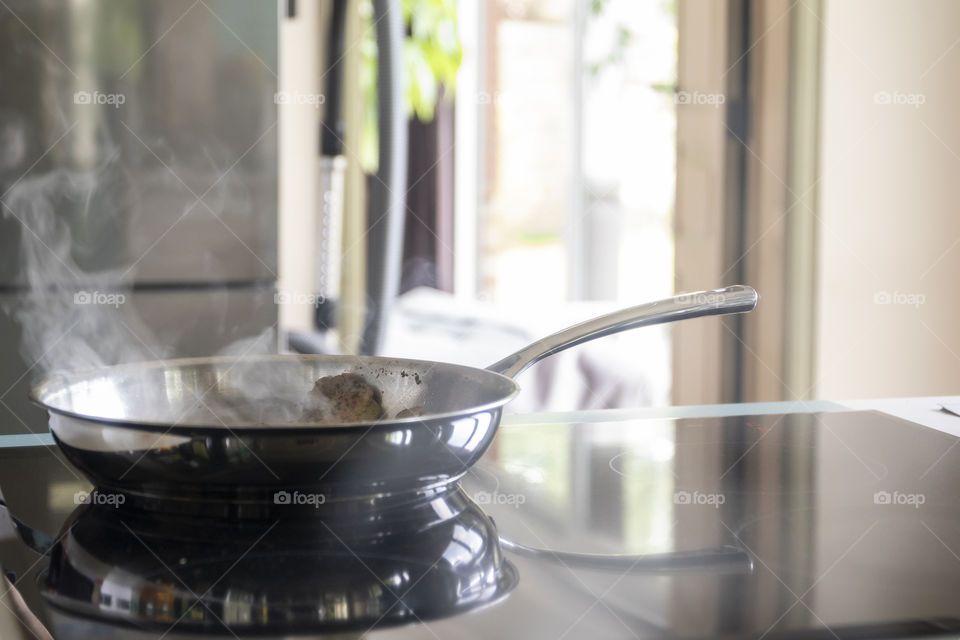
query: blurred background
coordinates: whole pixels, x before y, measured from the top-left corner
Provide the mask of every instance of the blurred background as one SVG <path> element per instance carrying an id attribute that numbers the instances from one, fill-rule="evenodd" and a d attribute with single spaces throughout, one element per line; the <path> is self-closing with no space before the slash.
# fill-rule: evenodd
<path id="1" fill-rule="evenodd" d="M 952 116 L 959 99 L 950 80 L 960 64 L 960 8 L 941 1 L 749 2 L 574 0 L 410 2 L 414 16 L 447 7 L 461 46 L 456 77 L 440 74 L 443 94 L 431 120 L 418 108 L 410 122 L 411 158 L 403 289 L 422 284 L 449 293 L 451 301 L 406 294 L 413 304 L 490 320 L 490 332 L 504 324 L 529 338 L 595 313 L 673 294 L 743 282 L 761 291 L 758 311 L 740 319 L 709 319 L 612 338 L 552 364 L 544 386 L 543 400 L 549 407 L 596 406 L 950 394 L 960 385 L 960 337 L 950 320 L 960 301 L 952 284 L 960 263 L 960 219 L 953 213 L 960 134 Z M 393 335 L 386 346 L 405 355 L 441 358 L 456 351 L 432 333 L 420 341 Z M 485 353 L 471 363 L 483 366 L 499 343 L 484 333 Z M 415 151 L 419 138 L 430 138 L 432 162 Z M 412 79 L 425 75 L 410 59 Z M 577 393 L 584 381 L 595 393 Z"/>
<path id="2" fill-rule="evenodd" d="M 259 351 L 372 353 L 486 365 L 552 331 L 607 311 L 680 293 L 745 282 L 760 291 L 761 303 L 749 316 L 644 329 L 592 343 L 543 362 L 524 375 L 515 411 L 619 408 L 655 405 L 954 394 L 960 383 L 960 336 L 952 319 L 960 306 L 954 278 L 960 268 L 960 218 L 955 213 L 960 152 L 955 75 L 960 71 L 960 6 L 947 0 L 401 0 L 168 1 L 82 0 L 64 2 L 7 0 L 0 8 L 0 324 L 0 405 L 6 432 L 42 431 L 42 417 L 25 400 L 29 385 L 48 371 L 141 359 Z"/>

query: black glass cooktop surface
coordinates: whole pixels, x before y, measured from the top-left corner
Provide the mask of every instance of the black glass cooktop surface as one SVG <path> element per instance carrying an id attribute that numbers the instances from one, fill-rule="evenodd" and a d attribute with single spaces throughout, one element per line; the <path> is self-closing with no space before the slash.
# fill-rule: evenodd
<path id="1" fill-rule="evenodd" d="M 388 613 L 346 633 L 350 637 L 421 638 L 865 638 L 960 635 L 960 450 L 955 437 L 875 412 L 850 412 L 685 419 L 612 419 L 599 423 L 506 424 L 481 463 L 464 478 L 461 490 L 435 504 L 427 526 L 399 531 L 401 544 L 386 547 L 338 523 L 263 524 L 267 542 L 260 549 L 258 523 L 209 526 L 195 532 L 187 521 L 123 511 L 104 504 L 77 508 L 75 493 L 89 488 L 50 446 L 0 449 L 0 486 L 12 512 L 25 522 L 55 534 L 69 529 L 70 550 L 81 566 L 130 581 L 147 572 L 159 584 L 153 607 L 165 605 L 163 584 L 209 585 L 230 608 L 218 634 L 243 636 L 259 602 L 293 602 L 285 611 L 308 611 L 330 621 L 351 606 L 381 606 Z M 19 539 L 0 539 L 0 564 L 17 573 L 18 587 L 60 637 L 139 638 L 196 637 L 197 629 L 136 628 L 118 621 L 107 622 L 38 593 L 58 566 L 28 550 Z M 231 564 L 236 545 L 249 548 L 256 563 Z M 417 578 L 424 580 L 416 602 L 401 597 Z M 285 634 L 281 620 L 259 636 Z M 316 633 L 323 629 L 300 625 L 289 632 Z M 660 565 L 637 558 L 649 554 L 667 560 Z M 671 562 L 685 554 L 699 559 L 694 563 Z M 469 570 L 436 572 L 448 564 Z M 395 592 L 376 585 L 399 581 Z M 423 569 L 442 556 L 447 563 Z M 509 540 L 495 549 L 496 535 Z M 209 562 L 195 562 L 200 549 Z"/>

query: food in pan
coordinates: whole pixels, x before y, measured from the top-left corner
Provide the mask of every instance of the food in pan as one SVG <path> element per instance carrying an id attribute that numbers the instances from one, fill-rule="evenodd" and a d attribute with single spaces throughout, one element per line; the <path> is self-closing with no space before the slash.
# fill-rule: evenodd
<path id="1" fill-rule="evenodd" d="M 329 376 L 318 379 L 310 393 L 304 414 L 304 418 L 312 422 L 346 423 L 351 422 L 371 422 L 383 418 L 382 393 L 378 388 L 371 384 L 361 375 L 347 372 L 334 376 Z"/>
<path id="2" fill-rule="evenodd" d="M 387 418 L 383 405 L 381 389 L 370 383 L 361 374 L 346 372 L 338 375 L 323 377 L 317 380 L 308 396 L 302 417 L 304 421 L 334 424 L 338 423 L 371 422 Z M 423 416 L 428 413 L 426 408 L 418 405 L 401 410 L 394 417 L 398 419 Z"/>

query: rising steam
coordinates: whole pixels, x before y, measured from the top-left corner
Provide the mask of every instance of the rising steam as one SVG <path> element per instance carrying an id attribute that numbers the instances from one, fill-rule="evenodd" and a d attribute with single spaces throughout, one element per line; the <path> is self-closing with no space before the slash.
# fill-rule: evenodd
<path id="1" fill-rule="evenodd" d="M 119 261 L 124 256 L 91 256 L 97 246 L 101 248 L 122 245 L 122 238 L 84 237 L 84 233 L 115 233 L 117 211 L 106 210 L 103 186 L 114 183 L 118 155 L 114 150 L 100 165 L 88 170 L 58 169 L 41 175 L 24 177 L 10 189 L 4 199 L 3 215 L 17 219 L 21 231 L 19 247 L 19 277 L 26 290 L 16 308 L 7 310 L 18 320 L 22 330 L 21 353 L 25 360 L 43 372 L 97 367 L 116 363 L 163 358 L 169 352 L 131 308 L 129 290 L 133 277 Z"/>

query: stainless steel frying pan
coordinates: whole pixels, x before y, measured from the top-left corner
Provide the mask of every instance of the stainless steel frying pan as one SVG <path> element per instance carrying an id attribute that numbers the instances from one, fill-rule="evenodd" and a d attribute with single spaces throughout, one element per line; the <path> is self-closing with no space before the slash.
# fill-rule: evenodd
<path id="1" fill-rule="evenodd" d="M 520 391 L 514 377 L 539 359 L 596 338 L 629 329 L 690 318 L 751 311 L 759 300 L 751 287 L 735 286 L 724 289 L 683 295 L 626 309 L 576 325 L 540 340 L 485 369 L 436 362 L 378 357 L 284 355 L 187 359 L 125 365 L 51 376 L 32 390 L 32 400 L 49 411 L 51 431 L 66 457 L 103 491 L 115 490 L 139 499 L 211 504 L 273 505 L 286 491 L 320 496 L 325 510 L 355 509 L 359 498 L 371 504 L 403 503 L 426 493 L 440 491 L 461 477 L 487 449 L 495 434 L 503 407 Z M 298 422 L 302 400 L 318 378 L 348 371 L 358 372 L 382 389 L 386 415 L 393 416 L 406 407 L 423 406 L 427 412 L 419 417 L 333 425 Z"/>

